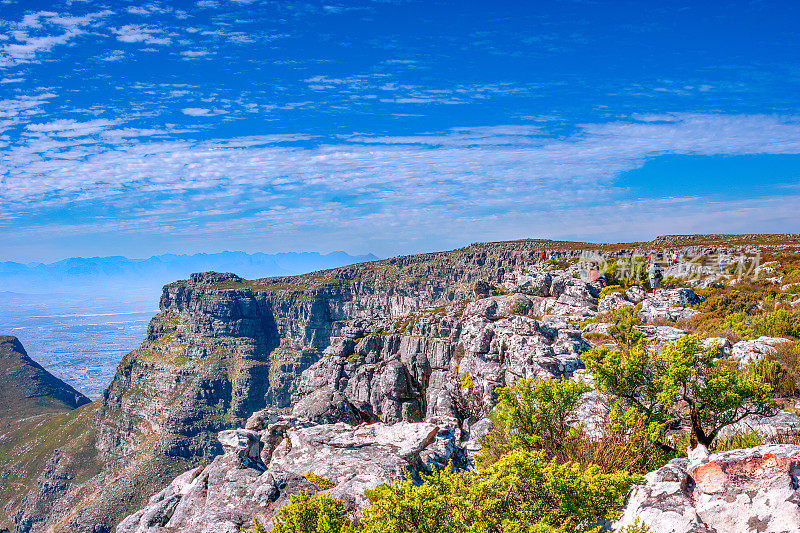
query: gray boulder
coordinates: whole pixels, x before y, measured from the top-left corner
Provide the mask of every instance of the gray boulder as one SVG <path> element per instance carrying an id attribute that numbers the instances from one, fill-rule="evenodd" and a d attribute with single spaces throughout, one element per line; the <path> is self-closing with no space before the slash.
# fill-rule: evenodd
<path id="1" fill-rule="evenodd" d="M 796 481 L 800 473 L 800 445 L 766 445 L 747 449 L 729 451 L 712 454 L 695 454 L 690 463 L 688 459 L 675 459 L 660 469 L 647 475 L 644 484 L 635 487 L 630 495 L 622 516 L 614 525 L 616 530 L 631 524 L 638 518 L 654 533 L 724 533 L 745 532 L 782 533 L 800 531 L 800 494 Z"/>
<path id="2" fill-rule="evenodd" d="M 612 292 L 600 300 L 598 304 L 598 311 L 601 313 L 605 313 L 613 311 L 622 307 L 631 306 L 635 306 L 634 302 L 628 299 L 621 292 Z"/>
<path id="3" fill-rule="evenodd" d="M 504 286 L 511 291 L 529 295 L 546 297 L 550 295 L 550 289 L 552 282 L 552 277 L 550 273 L 546 272 L 525 273 L 518 271 L 512 271 L 504 277 Z"/>
<path id="4" fill-rule="evenodd" d="M 742 365 L 746 365 L 760 360 L 767 356 L 776 352 L 775 346 L 789 341 L 787 339 L 779 337 L 769 337 L 763 336 L 756 339 L 740 341 L 734 344 L 731 350 L 731 357 Z"/>
<path id="5" fill-rule="evenodd" d="M 642 332 L 647 340 L 655 342 L 660 345 L 666 343 L 675 341 L 688 334 L 686 331 L 670 326 L 655 326 L 643 325 L 641 326 L 635 326 L 635 328 Z"/>
<path id="6" fill-rule="evenodd" d="M 687 320 L 700 312 L 688 306 L 702 302 L 703 298 L 690 289 L 686 288 L 678 288 L 676 289 L 664 289 L 656 291 L 656 294 L 652 294 L 645 297 L 642 301 L 642 306 L 638 316 L 642 321 L 647 322 L 659 319 L 672 321 Z"/>
<path id="7" fill-rule="evenodd" d="M 377 417 L 367 412 L 361 411 L 346 398 L 341 392 L 325 387 L 302 398 L 293 408 L 292 414 L 299 418 L 307 419 L 313 422 L 322 424 L 342 422 L 352 425 L 356 425 L 364 422 L 377 421 Z"/>

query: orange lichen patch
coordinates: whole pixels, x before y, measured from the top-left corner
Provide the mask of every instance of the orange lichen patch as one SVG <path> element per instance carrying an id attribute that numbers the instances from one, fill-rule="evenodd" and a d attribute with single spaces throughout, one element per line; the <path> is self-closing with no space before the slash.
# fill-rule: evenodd
<path id="1" fill-rule="evenodd" d="M 713 461 L 696 467 L 692 472 L 698 489 L 705 493 L 714 493 L 732 485 L 739 486 L 747 486 L 753 481 L 765 478 L 778 478 L 786 475 L 787 482 L 790 482 L 789 473 L 800 465 L 800 453 L 784 457 L 779 457 L 774 454 L 767 453 L 762 457 L 752 457 L 745 460 L 721 461 L 723 462 Z"/>
<path id="2" fill-rule="evenodd" d="M 728 478 L 719 462 L 713 461 L 697 467 L 692 473 L 697 487 L 706 493 L 711 493 L 719 491 L 727 484 Z"/>

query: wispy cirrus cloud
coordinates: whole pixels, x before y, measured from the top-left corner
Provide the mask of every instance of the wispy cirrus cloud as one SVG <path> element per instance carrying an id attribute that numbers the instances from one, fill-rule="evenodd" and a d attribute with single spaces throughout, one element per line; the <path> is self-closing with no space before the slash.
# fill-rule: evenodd
<path id="1" fill-rule="evenodd" d="M 110 10 L 105 10 L 81 16 L 70 16 L 51 11 L 41 11 L 27 14 L 19 21 L 6 21 L 5 25 L 8 29 L 10 37 L 0 48 L 0 68 L 33 62 L 40 53 L 51 51 L 55 46 L 67 44 L 76 37 L 85 33 L 85 28 L 112 14 Z"/>
<path id="2" fill-rule="evenodd" d="M 4 3 L 0 19 L 0 200 L 0 244 L 24 234 L 17 247 L 54 238 L 85 239 L 79 253 L 103 253 L 92 232 L 117 232 L 125 238 L 106 240 L 109 247 L 137 241 L 162 243 L 153 253 L 169 250 L 170 235 L 183 242 L 202 237 L 197 249 L 238 236 L 250 243 L 361 242 L 365 250 L 391 254 L 429 244 L 441 248 L 458 238 L 482 239 L 537 234 L 586 235 L 599 226 L 609 232 L 642 232 L 672 208 L 671 222 L 689 227 L 692 220 L 723 229 L 724 209 L 767 227 L 791 226 L 790 199 L 798 190 L 779 186 L 768 199 L 755 174 L 752 187 L 733 196 L 710 192 L 726 175 L 711 176 L 706 191 L 643 199 L 618 177 L 663 155 L 723 156 L 797 153 L 797 76 L 796 6 L 766 9 L 754 2 L 717 13 L 719 23 L 694 36 L 692 20 L 707 20 L 703 7 L 688 2 L 680 9 L 659 8 L 657 20 L 629 9 L 621 21 L 594 3 L 562 3 L 543 11 L 521 2 L 501 3 L 488 12 L 471 5 L 433 4 L 424 11 L 414 2 L 295 2 L 203 0 L 186 4 L 156 0 L 118 4 L 101 0 L 53 0 L 46 10 L 32 10 L 27 2 Z M 740 35 L 729 28 L 758 19 L 765 29 L 752 32 L 737 57 L 712 43 L 739 42 Z"/>

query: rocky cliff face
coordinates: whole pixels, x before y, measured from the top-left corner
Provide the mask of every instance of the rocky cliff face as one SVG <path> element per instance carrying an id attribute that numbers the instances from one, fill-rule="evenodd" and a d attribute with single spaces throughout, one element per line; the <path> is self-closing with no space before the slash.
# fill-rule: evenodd
<path id="1" fill-rule="evenodd" d="M 569 270 L 551 274 L 540 265 L 531 267 L 535 273 L 525 277 L 536 281 L 520 289 L 518 276 L 508 276 L 507 286 L 501 286 L 511 293 L 422 310 L 392 322 L 356 320 L 343 330 L 320 360 L 301 374 L 295 396 L 295 414 L 319 421 L 332 421 L 331 412 L 341 408 L 332 398 L 332 391 L 340 393 L 339 398 L 355 408 L 362 420 L 379 419 L 388 423 L 403 421 L 474 419 L 494 405 L 495 390 L 523 378 L 558 376 L 569 377 L 582 366 L 579 353 L 590 347 L 576 327 L 579 319 L 596 314 L 599 287 L 574 278 Z"/>
<path id="2" fill-rule="evenodd" d="M 509 267 L 535 261 L 534 243 L 526 248 L 511 245 L 398 258 L 293 277 L 246 281 L 234 275 L 207 273 L 165 286 L 159 313 L 150 324 L 146 341 L 123 359 L 105 396 L 79 419 L 77 415 L 58 425 L 70 431 L 52 431 L 49 439 L 31 435 L 29 443 L 52 442 L 38 453 L 26 476 L 40 480 L 25 496 L 25 505 L 13 511 L 18 531 L 109 531 L 126 510 L 140 507 L 152 493 L 190 465 L 202 464 L 221 451 L 215 437 L 218 432 L 242 424 L 249 413 L 266 406 L 282 409 L 290 406 L 301 372 L 319 360 L 325 348 L 347 327 L 347 321 L 361 317 L 390 320 L 429 306 L 458 301 L 472 295 L 472 283 L 477 280 L 498 281 Z M 91 451 L 92 461 L 74 461 L 75 456 Z M 85 443 L 80 451 L 64 440 Z"/>

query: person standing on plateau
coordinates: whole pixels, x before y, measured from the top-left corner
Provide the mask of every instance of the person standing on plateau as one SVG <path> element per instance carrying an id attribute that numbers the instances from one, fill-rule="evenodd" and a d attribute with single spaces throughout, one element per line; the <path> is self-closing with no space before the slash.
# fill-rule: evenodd
<path id="1" fill-rule="evenodd" d="M 659 264 L 653 261 L 648 271 L 648 275 L 650 284 L 654 295 L 663 277 L 663 273 Z"/>

